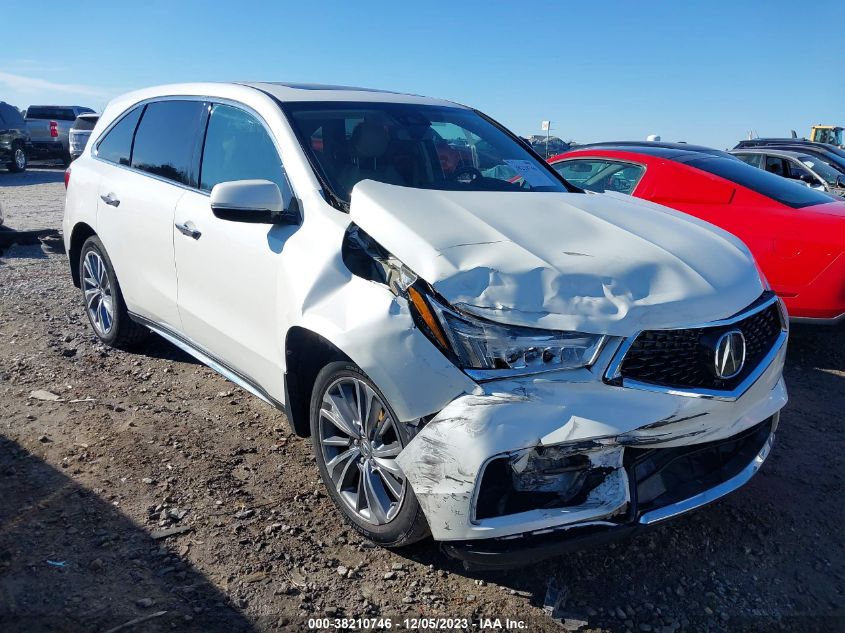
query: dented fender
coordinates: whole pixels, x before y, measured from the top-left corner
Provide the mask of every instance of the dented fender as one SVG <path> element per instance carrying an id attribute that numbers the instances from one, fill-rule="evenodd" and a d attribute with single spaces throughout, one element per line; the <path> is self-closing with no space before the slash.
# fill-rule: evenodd
<path id="1" fill-rule="evenodd" d="M 438 411 L 456 397 L 475 391 L 478 386 L 450 362 L 415 326 L 405 299 L 392 293 L 388 287 L 356 276 L 349 271 L 342 259 L 341 246 L 350 222 L 348 214 L 334 212 L 330 214 L 307 214 L 301 231 L 284 245 L 293 260 L 319 262 L 323 265 L 288 269 L 281 280 L 280 296 L 291 297 L 282 308 L 290 311 L 283 317 L 290 327 L 296 325 L 318 334 L 341 350 L 372 379 L 382 392 L 400 420 L 411 421 Z M 310 205 L 326 205 L 321 199 L 314 199 Z"/>

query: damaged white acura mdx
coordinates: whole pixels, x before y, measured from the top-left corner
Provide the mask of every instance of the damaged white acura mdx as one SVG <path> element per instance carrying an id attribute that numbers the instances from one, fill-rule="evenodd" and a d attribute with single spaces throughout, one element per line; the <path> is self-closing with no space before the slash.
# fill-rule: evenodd
<path id="1" fill-rule="evenodd" d="M 179 84 L 135 92 L 112 101 L 98 122 L 84 153 L 68 170 L 64 233 L 73 279 L 80 288 L 92 327 L 102 342 L 119 347 L 138 343 L 150 329 L 285 413 L 296 434 L 310 436 L 320 473 L 335 504 L 357 530 L 381 545 L 406 545 L 431 533 L 448 554 L 476 566 L 503 566 L 536 560 L 582 543 L 626 534 L 709 503 L 746 483 L 767 457 L 787 394 L 782 377 L 788 326 L 784 308 L 761 277 L 748 249 L 736 237 L 692 217 L 629 196 L 585 193 L 565 181 L 514 135 L 480 112 L 454 103 L 388 92 L 313 84 Z"/>

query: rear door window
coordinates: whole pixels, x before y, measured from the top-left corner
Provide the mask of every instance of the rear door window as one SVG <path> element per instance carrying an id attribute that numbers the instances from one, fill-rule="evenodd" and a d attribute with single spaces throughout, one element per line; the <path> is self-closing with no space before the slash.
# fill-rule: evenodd
<path id="1" fill-rule="evenodd" d="M 208 192 L 218 183 L 231 181 L 255 179 L 270 180 L 278 185 L 286 203 L 291 199 L 291 191 L 276 146 L 263 125 L 257 118 L 242 109 L 228 105 L 216 104 L 211 112 L 203 151 L 201 170 L 200 189 Z"/>
<path id="2" fill-rule="evenodd" d="M 583 189 L 597 192 L 614 191 L 626 194 L 631 194 L 643 175 L 645 168 L 640 165 L 606 159 L 580 159 L 562 161 L 552 165 L 567 181 Z"/>
<path id="3" fill-rule="evenodd" d="M 97 157 L 110 162 L 126 166 L 130 166 L 133 137 L 144 106 L 138 106 L 127 114 L 109 130 L 103 139 L 98 144 L 96 153 Z"/>
<path id="4" fill-rule="evenodd" d="M 198 146 L 201 138 L 200 125 L 208 104 L 199 101 L 179 100 L 169 100 L 147 104 L 135 135 L 131 158 L 131 167 L 185 185 L 195 187 L 197 183 L 198 159 Z"/>
<path id="5" fill-rule="evenodd" d="M 788 160 L 774 156 L 766 156 L 765 161 L 765 170 L 779 176 L 788 177 L 789 173 Z"/>

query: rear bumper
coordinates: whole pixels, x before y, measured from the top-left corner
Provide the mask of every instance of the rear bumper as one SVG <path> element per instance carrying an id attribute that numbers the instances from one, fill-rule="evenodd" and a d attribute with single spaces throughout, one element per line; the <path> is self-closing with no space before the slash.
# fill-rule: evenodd
<path id="1" fill-rule="evenodd" d="M 759 470 L 771 451 L 780 414 L 775 414 L 766 421 L 733 437 L 697 445 L 647 449 L 626 448 L 625 465 L 629 487 L 630 501 L 626 515 L 607 521 L 597 521 L 500 538 L 445 542 L 440 545 L 448 556 L 462 561 L 470 569 L 504 569 L 523 566 L 589 546 L 604 544 L 628 537 L 648 528 L 716 501 L 745 485 Z"/>

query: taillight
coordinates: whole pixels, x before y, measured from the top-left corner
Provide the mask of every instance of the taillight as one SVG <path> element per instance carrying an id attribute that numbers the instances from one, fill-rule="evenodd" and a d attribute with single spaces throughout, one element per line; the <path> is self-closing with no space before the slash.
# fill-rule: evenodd
<path id="1" fill-rule="evenodd" d="M 69 182 L 71 174 L 71 169 L 72 168 L 68 167 L 65 172 L 64 175 L 64 184 L 66 189 L 67 189 Z"/>
<path id="2" fill-rule="evenodd" d="M 58 125 L 56 121 L 50 121 L 50 136 L 54 138 L 58 137 L 59 136 L 58 129 Z"/>

